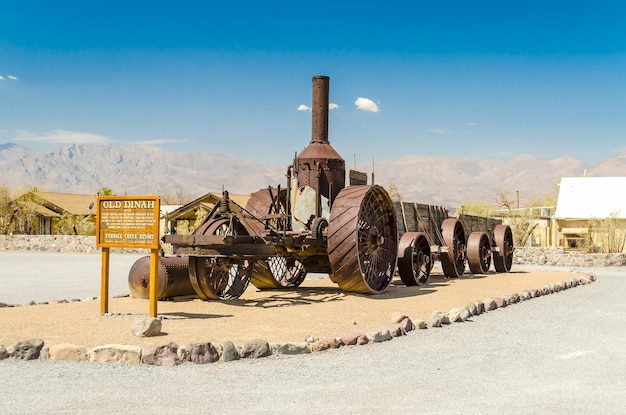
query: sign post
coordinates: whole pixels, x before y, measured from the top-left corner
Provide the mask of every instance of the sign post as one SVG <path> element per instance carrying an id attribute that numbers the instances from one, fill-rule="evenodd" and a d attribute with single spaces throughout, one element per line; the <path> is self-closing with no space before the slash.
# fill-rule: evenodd
<path id="1" fill-rule="evenodd" d="M 108 312 L 109 283 L 109 268 L 110 248 L 146 248 L 151 250 L 150 269 L 150 317 L 157 317 L 157 273 L 159 249 L 160 225 L 160 198 L 156 196 L 99 196 L 97 204 L 96 246 L 102 249 L 101 304 L 100 311 L 102 315 Z"/>

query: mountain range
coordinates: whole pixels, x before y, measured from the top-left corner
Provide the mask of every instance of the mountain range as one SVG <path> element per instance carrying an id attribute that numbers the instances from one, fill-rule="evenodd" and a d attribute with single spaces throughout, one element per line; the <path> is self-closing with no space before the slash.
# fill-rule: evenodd
<path id="1" fill-rule="evenodd" d="M 209 192 L 220 192 L 225 189 L 234 194 L 249 193 L 268 186 L 286 185 L 285 174 L 291 159 L 282 164 L 263 163 L 207 152 L 182 152 L 170 151 L 151 146 L 70 145 L 51 150 L 32 150 L 20 145 L 9 143 L 0 145 L 0 183 L 14 190 L 36 187 L 42 191 L 84 194 L 92 194 L 106 186 L 119 195 L 178 195 L 190 200 Z M 404 201 L 435 204 L 454 209 L 464 203 L 480 201 L 494 203 L 500 192 L 506 189 L 515 195 L 518 191 L 523 205 L 525 200 L 544 196 L 552 192 L 561 177 L 592 176 L 626 176 L 626 151 L 596 164 L 584 163 L 570 157 L 544 160 L 528 156 L 519 156 L 510 160 L 502 160 L 411 155 L 398 159 L 375 161 L 374 166 L 375 182 L 387 188 L 393 186 Z M 357 164 L 356 169 L 372 174 L 372 163 Z M 346 170 L 355 167 L 346 161 Z"/>

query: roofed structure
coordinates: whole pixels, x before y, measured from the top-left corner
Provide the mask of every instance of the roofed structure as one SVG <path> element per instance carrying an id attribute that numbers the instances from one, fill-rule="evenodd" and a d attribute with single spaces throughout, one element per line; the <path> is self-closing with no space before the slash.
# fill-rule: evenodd
<path id="1" fill-rule="evenodd" d="M 615 218 L 626 219 L 626 177 L 565 177 L 561 179 L 559 193 L 555 215 L 555 219 L 596 219 Z"/>

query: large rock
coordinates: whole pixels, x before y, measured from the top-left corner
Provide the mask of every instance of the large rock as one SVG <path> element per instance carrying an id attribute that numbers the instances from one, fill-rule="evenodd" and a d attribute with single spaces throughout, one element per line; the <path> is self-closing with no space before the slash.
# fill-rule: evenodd
<path id="1" fill-rule="evenodd" d="M 273 355 L 282 354 L 288 355 L 307 354 L 311 352 L 310 348 L 308 343 L 300 343 L 283 342 L 279 343 L 274 343 L 270 344 L 271 352 Z"/>
<path id="2" fill-rule="evenodd" d="M 244 358 L 259 358 L 266 357 L 271 355 L 271 349 L 268 342 L 262 339 L 254 339 L 249 341 L 244 344 L 240 355 Z"/>
<path id="3" fill-rule="evenodd" d="M 465 321 L 469 319 L 472 315 L 469 310 L 465 307 L 460 307 L 459 310 L 460 321 Z"/>
<path id="4" fill-rule="evenodd" d="M 0 360 L 2 360 L 8 358 L 9 356 L 8 350 L 6 348 L 3 344 L 0 344 Z"/>
<path id="5" fill-rule="evenodd" d="M 219 360 L 219 353 L 215 346 L 209 342 L 203 343 L 187 344 L 180 348 L 178 354 L 181 360 L 188 361 L 197 364 L 213 363 Z"/>
<path id="6" fill-rule="evenodd" d="M 406 333 L 399 323 L 395 323 L 397 324 L 393 324 L 387 328 L 387 329 L 392 337 L 399 337 L 405 335 Z"/>
<path id="7" fill-rule="evenodd" d="M 89 349 L 84 346 L 69 344 L 57 344 L 49 346 L 47 358 L 51 360 L 64 361 L 89 361 Z"/>
<path id="8" fill-rule="evenodd" d="M 37 339 L 33 339 L 29 340 L 21 341 L 14 345 L 13 354 L 13 358 L 20 360 L 37 360 L 40 356 L 41 351 L 44 345 L 43 340 Z"/>
<path id="9" fill-rule="evenodd" d="M 402 320 L 401 320 L 399 324 L 402 329 L 403 329 L 405 333 L 415 330 L 415 325 L 411 319 L 407 317 Z"/>
<path id="10" fill-rule="evenodd" d="M 141 347 L 137 346 L 109 344 L 111 345 L 104 345 L 92 348 L 90 352 L 90 362 L 108 362 L 131 363 L 141 363 Z"/>
<path id="11" fill-rule="evenodd" d="M 178 347 L 176 343 L 171 342 L 163 345 L 151 345 L 143 347 L 141 354 L 141 361 L 146 364 L 157 366 L 175 366 L 181 363 L 181 359 L 179 358 L 177 353 Z"/>

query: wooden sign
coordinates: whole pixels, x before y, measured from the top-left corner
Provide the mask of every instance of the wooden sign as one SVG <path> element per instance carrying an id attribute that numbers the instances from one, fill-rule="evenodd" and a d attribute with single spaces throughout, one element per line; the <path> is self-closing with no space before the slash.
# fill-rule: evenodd
<path id="1" fill-rule="evenodd" d="M 97 212 L 96 243 L 98 248 L 138 248 L 159 249 L 159 226 L 160 200 L 158 196 L 102 196 L 98 198 Z"/>
<path id="2" fill-rule="evenodd" d="M 101 314 L 108 313 L 110 248 L 147 248 L 151 250 L 150 271 L 150 317 L 157 317 L 157 270 L 159 251 L 160 223 L 160 198 L 156 196 L 100 196 L 97 201 L 96 247 L 102 249 L 101 292 Z"/>

